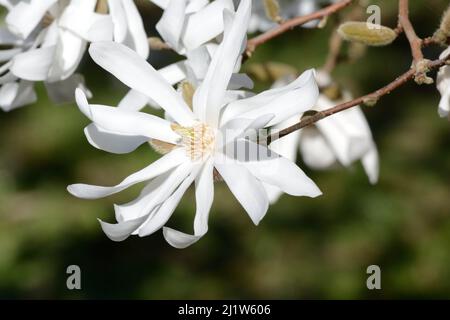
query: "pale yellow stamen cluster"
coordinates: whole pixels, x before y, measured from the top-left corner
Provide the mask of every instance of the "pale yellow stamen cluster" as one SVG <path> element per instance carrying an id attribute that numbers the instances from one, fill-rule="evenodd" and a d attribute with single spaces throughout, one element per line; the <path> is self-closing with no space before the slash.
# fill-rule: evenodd
<path id="1" fill-rule="evenodd" d="M 172 126 L 172 130 L 181 136 L 180 146 L 184 147 L 189 158 L 194 161 L 205 159 L 212 152 L 214 148 L 215 136 L 214 130 L 206 124 L 198 124 L 194 126 L 190 127 L 183 127 L 174 123 Z"/>

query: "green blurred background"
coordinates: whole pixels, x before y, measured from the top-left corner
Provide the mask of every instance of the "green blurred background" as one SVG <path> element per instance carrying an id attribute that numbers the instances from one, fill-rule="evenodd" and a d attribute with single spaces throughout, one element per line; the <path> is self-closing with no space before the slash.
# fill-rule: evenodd
<path id="1" fill-rule="evenodd" d="M 255 227 L 223 183 L 216 184 L 216 195 L 210 218 L 210 231 L 200 242 L 185 250 L 177 250 L 165 243 L 161 231 L 147 238 L 132 237 L 121 243 L 112 242 L 103 234 L 96 218 L 114 222 L 112 203 L 126 202 L 136 196 L 141 186 L 102 200 L 91 201 L 76 199 L 65 191 L 68 184 L 82 182 L 104 185 L 113 184 L 156 159 L 157 155 L 145 145 L 129 155 L 113 155 L 94 149 L 85 140 L 82 128 L 89 123 L 74 104 L 55 106 L 48 100 L 43 85 L 38 85 L 39 103 L 0 115 L 0 298 L 110 298 L 169 299 L 262 298 L 273 299 L 320 298 L 450 298 L 450 123 L 436 115 L 439 95 L 434 86 L 422 87 L 408 84 L 365 111 L 371 125 L 380 153 L 381 173 L 378 185 L 369 185 L 360 163 L 349 169 L 339 167 L 325 172 L 311 171 L 299 163 L 325 193 L 322 197 L 314 199 L 285 196 L 271 208 L 259 227 Z M 351 89 L 354 95 L 367 93 L 389 82 L 410 67 L 409 45 L 402 36 L 393 46 L 369 49 L 366 55 L 354 62 L 339 65 L 334 74 L 337 80 Z M 335 26 L 332 18 L 327 27 L 320 30 L 295 30 L 259 48 L 243 68 L 250 68 L 252 64 L 270 61 L 283 62 L 302 70 L 323 65 L 327 53 L 329 36 Z M 116 105 L 127 89 L 86 57 L 81 69 L 97 103 Z M 447 0 L 413 0 L 412 19 L 421 36 L 431 35 L 439 23 L 439 16 L 448 4 Z M 169 224 L 191 231 L 195 207 L 193 191 L 189 190 Z M 369 291 L 366 287 L 366 268 L 372 264 L 380 265 L 382 272 L 382 290 Z M 82 269 L 82 290 L 69 291 L 66 287 L 66 268 L 74 263 Z M 396 26 L 396 1 L 368 1 L 381 6 L 383 24 Z M 150 4 L 141 7 L 150 35 L 157 35 L 152 27 L 162 13 Z M 153 52 L 150 61 L 159 68 L 179 58 L 166 52 Z M 431 48 L 425 52 L 432 58 L 439 56 L 439 49 Z M 257 83 L 258 90 L 266 89 L 271 83 Z"/>

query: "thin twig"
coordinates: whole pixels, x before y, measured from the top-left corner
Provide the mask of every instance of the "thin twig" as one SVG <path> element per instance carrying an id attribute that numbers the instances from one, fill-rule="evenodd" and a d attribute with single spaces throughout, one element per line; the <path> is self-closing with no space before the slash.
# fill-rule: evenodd
<path id="1" fill-rule="evenodd" d="M 355 99 L 338 105 L 323 111 L 318 112 L 311 116 L 305 118 L 296 124 L 271 135 L 267 139 L 267 144 L 268 144 L 293 132 L 313 124 L 320 120 L 337 113 L 362 104 L 368 101 L 376 101 L 395 90 L 414 78 L 416 73 L 414 69 L 410 69 L 402 75 L 384 87 L 364 96 Z M 449 57 L 428 62 L 427 67 L 431 70 L 437 69 L 446 64 L 447 64 L 450 57 Z"/>
<path id="2" fill-rule="evenodd" d="M 308 15 L 302 16 L 287 20 L 281 23 L 277 26 L 270 30 L 260 35 L 253 38 L 248 41 L 247 46 L 246 55 L 251 56 L 258 46 L 263 44 L 276 37 L 294 28 L 295 27 L 300 26 L 314 20 L 321 19 L 341 10 L 352 3 L 353 0 L 342 0 L 338 2 Z"/>
<path id="3" fill-rule="evenodd" d="M 418 37 L 411 22 L 409 18 L 409 0 L 399 0 L 399 23 L 406 35 L 410 44 L 412 56 L 413 56 L 414 62 L 416 64 L 423 60 L 424 58 L 422 51 L 422 39 Z"/>

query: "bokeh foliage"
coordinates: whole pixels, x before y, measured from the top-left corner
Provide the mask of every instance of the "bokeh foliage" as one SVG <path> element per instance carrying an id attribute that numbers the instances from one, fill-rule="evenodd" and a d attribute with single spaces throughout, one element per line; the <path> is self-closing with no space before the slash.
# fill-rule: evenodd
<path id="1" fill-rule="evenodd" d="M 138 194 L 138 187 L 106 199 L 94 201 L 79 200 L 69 195 L 64 188 L 71 183 L 113 184 L 154 160 L 158 156 L 145 145 L 130 155 L 112 155 L 95 149 L 87 143 L 82 131 L 88 121 L 73 104 L 54 106 L 47 98 L 43 86 L 38 84 L 39 100 L 37 104 L 0 116 L 0 298 L 138 298 L 142 299 L 227 298 L 450 298 L 450 124 L 437 116 L 438 94 L 434 86 L 424 87 L 409 84 L 382 100 L 374 107 L 365 109 L 380 152 L 381 172 L 380 183 L 370 186 L 360 164 L 348 169 L 338 167 L 326 172 L 311 171 L 300 164 L 322 189 L 324 195 L 317 199 L 283 197 L 269 212 L 260 225 L 256 228 L 223 183 L 216 185 L 216 195 L 210 219 L 210 231 L 200 242 L 185 250 L 174 249 L 164 242 L 161 232 L 146 238 L 132 238 L 120 243 L 111 242 L 101 231 L 96 218 L 114 221 L 112 204 L 128 201 Z M 339 65 L 334 76 L 358 95 L 369 92 L 387 83 L 410 66 L 409 45 L 403 37 L 390 47 L 369 49 L 365 56 L 353 63 Z M 328 38 L 334 27 L 332 18 L 323 30 L 295 30 L 259 48 L 245 66 L 266 61 L 284 62 L 301 70 L 322 65 L 326 56 Z M 81 67 L 97 103 L 115 105 L 126 91 L 125 87 L 86 58 Z M 439 24 L 438 16 L 449 3 L 445 0 L 414 0 L 412 4 L 412 19 L 421 36 L 430 35 Z M 190 231 L 195 207 L 193 191 L 189 190 L 170 223 Z M 82 268 L 82 291 L 66 290 L 66 267 L 73 263 Z M 382 268 L 382 291 L 366 290 L 366 268 L 373 263 Z M 382 7 L 383 24 L 396 26 L 396 0 L 370 1 Z M 142 6 L 150 34 L 155 34 L 151 27 L 161 13 L 153 7 Z M 158 67 L 178 58 L 172 54 L 153 52 L 150 60 Z M 427 54 L 435 58 L 440 50 L 428 49 Z M 267 88 L 270 83 L 257 83 L 257 89 Z"/>

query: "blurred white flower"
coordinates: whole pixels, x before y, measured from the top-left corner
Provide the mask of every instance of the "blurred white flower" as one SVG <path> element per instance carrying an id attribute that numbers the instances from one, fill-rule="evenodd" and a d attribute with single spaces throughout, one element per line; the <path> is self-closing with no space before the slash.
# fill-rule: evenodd
<path id="1" fill-rule="evenodd" d="M 437 77 L 437 87 L 441 95 L 441 100 L 440 100 L 438 112 L 441 117 L 449 117 L 450 109 L 450 66 L 444 66 L 440 68 Z M 440 59 L 447 57 L 450 53 L 450 48 L 448 48 L 441 54 Z"/>
<path id="2" fill-rule="evenodd" d="M 82 92 L 77 90 L 77 102 L 82 112 L 93 121 L 95 128 L 102 133 L 107 132 L 122 138 L 115 141 L 97 139 L 96 147 L 109 150 L 116 148 L 117 153 L 130 152 L 147 141 L 158 151 L 166 155 L 147 167 L 131 175 L 116 186 L 107 187 L 79 184 L 68 186 L 69 193 L 81 198 L 92 199 L 104 197 L 121 191 L 140 182 L 148 182 L 138 198 L 128 204 L 115 206 L 117 224 L 101 223 L 103 229 L 109 238 L 116 241 L 122 241 L 132 234 L 147 236 L 164 227 L 164 237 L 173 247 L 184 248 L 192 244 L 205 235 L 208 229 L 208 218 L 214 195 L 214 176 L 220 175 L 256 225 L 266 214 L 269 202 L 265 186 L 273 186 L 293 195 L 314 197 L 320 195 L 318 187 L 291 161 L 245 138 L 249 131 L 275 125 L 296 114 L 302 113 L 314 105 L 318 96 L 318 90 L 313 71 L 309 70 L 287 86 L 267 91 L 246 99 L 229 98 L 228 85 L 243 47 L 251 9 L 251 0 L 243 0 L 235 14 L 225 9 L 224 13 L 225 27 L 224 39 L 215 53 L 204 80 L 195 91 L 192 102 L 192 109 L 177 91 L 150 65 L 131 50 L 121 45 L 109 42 L 92 43 L 89 51 L 94 61 L 136 91 L 146 95 L 160 105 L 173 121 L 169 121 L 149 114 L 101 105 L 89 105 Z M 197 207 L 194 223 L 194 235 L 187 234 L 164 226 L 171 216 L 186 190 L 195 181 Z M 234 150 L 240 150 L 251 150 L 244 155 Z"/>
<path id="3" fill-rule="evenodd" d="M 7 1 L 2 3 L 9 11 L 6 17 L 7 30 L 22 42 L 22 47 L 9 57 L 8 65 L 2 65 L 2 71 L 11 74 L 17 79 L 22 79 L 16 83 L 26 83 L 30 86 L 32 81 L 46 81 L 50 96 L 62 100 L 67 100 L 67 93 L 72 99 L 74 88 L 81 85 L 82 77 L 74 74 L 86 50 L 88 42 L 111 40 L 125 44 L 137 52 L 144 58 L 148 57 L 149 47 L 141 18 L 133 1 L 129 0 L 73 0 L 69 1 L 59 0 L 30 0 L 28 1 Z M 106 12 L 96 12 L 102 3 Z"/>
<path id="4" fill-rule="evenodd" d="M 12 58 L 32 46 L 32 43 L 20 39 L 13 34 L 6 28 L 0 28 L 0 44 L 4 49 L 0 49 L 0 63 L 2 64 L 0 67 L 0 108 L 4 111 L 9 111 L 22 106 L 36 102 L 36 94 L 34 88 L 34 83 L 29 81 L 23 80 L 18 78 L 11 73 L 9 69 L 12 63 Z"/>
<path id="5" fill-rule="evenodd" d="M 299 16 L 302 16 L 310 14 L 320 9 L 321 5 L 335 2 L 335 0 L 278 0 L 280 8 L 280 17 L 285 20 Z M 257 31 L 264 32 L 276 26 L 276 23 L 268 18 L 266 12 L 263 0 L 254 1 L 254 4 L 252 14 L 248 31 L 252 33 Z M 302 26 L 308 28 L 317 27 L 318 21 L 312 21 Z"/>
<path id="6" fill-rule="evenodd" d="M 360 159 L 371 184 L 375 184 L 378 180 L 379 170 L 378 152 L 369 126 L 361 108 L 358 106 L 353 108 L 343 111 L 319 121 L 314 125 L 294 132 L 287 136 L 273 142 L 270 146 L 271 150 L 295 162 L 298 148 L 305 164 L 314 169 L 322 170 L 327 169 L 337 163 L 347 167 Z M 344 91 L 341 97 L 335 100 L 331 99 L 324 94 L 320 94 L 318 101 L 313 110 L 322 111 L 352 99 L 351 93 Z M 332 82 L 328 74 L 318 73 L 317 80 L 320 87 L 328 87 Z M 297 115 L 278 125 L 278 129 L 286 128 L 300 121 L 303 115 Z M 270 201 L 275 202 L 283 192 L 273 187 L 269 193 Z M 277 85 L 285 84 L 286 79 L 281 79 Z"/>

